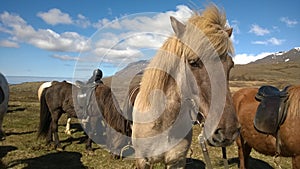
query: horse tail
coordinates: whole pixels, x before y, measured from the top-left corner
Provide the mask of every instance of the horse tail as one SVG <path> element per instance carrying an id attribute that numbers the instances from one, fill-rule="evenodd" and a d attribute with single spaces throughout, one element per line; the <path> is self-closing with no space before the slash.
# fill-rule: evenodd
<path id="1" fill-rule="evenodd" d="M 47 134 L 49 130 L 51 121 L 52 121 L 51 114 L 49 110 L 49 108 L 47 104 L 45 95 L 46 95 L 47 88 L 45 89 L 44 89 L 41 95 L 40 102 L 40 121 L 38 133 L 38 138 L 41 137 L 46 137 Z"/>

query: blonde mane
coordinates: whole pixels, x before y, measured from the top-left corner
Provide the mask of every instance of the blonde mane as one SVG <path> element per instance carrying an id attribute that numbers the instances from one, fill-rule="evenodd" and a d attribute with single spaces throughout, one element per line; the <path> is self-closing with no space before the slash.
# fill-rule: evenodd
<path id="1" fill-rule="evenodd" d="M 180 58 L 185 57 L 184 59 L 189 60 L 198 59 L 199 51 L 202 53 L 206 51 L 207 43 L 203 43 L 208 39 L 210 43 L 214 48 L 217 53 L 220 57 L 227 53 L 232 53 L 234 52 L 232 44 L 228 34 L 226 30 L 230 29 L 226 25 L 226 18 L 225 13 L 220 11 L 215 5 L 210 5 L 200 14 L 196 12 L 194 14 L 188 21 L 186 25 L 186 29 L 185 36 L 187 34 L 188 44 L 197 44 L 197 51 L 193 50 L 174 35 L 174 36 L 168 38 L 162 46 L 157 53 L 152 59 L 144 73 L 141 82 L 141 86 L 139 94 L 142 99 L 138 99 L 137 104 L 136 104 L 140 110 L 145 110 L 150 106 L 148 95 L 155 89 L 159 89 L 163 91 L 166 91 L 167 84 L 170 83 L 170 78 L 172 78 L 169 74 L 170 72 L 174 72 L 179 64 Z M 188 29 L 192 27 L 196 27 L 198 32 L 199 30 L 204 34 L 206 38 L 196 37 L 190 29 Z M 163 70 L 158 69 L 163 67 Z"/>
<path id="2" fill-rule="evenodd" d="M 300 85 L 296 85 L 298 86 L 293 86 L 289 87 L 288 91 L 289 97 L 288 101 L 287 101 L 289 104 L 288 114 L 289 114 L 293 117 L 299 117 L 300 115 L 300 101 L 299 103 L 300 97 Z"/>

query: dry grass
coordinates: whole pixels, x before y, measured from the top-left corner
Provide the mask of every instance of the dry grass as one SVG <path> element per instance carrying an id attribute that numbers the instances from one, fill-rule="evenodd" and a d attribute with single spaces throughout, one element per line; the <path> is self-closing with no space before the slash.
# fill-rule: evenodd
<path id="1" fill-rule="evenodd" d="M 41 82 L 34 83 L 26 83 L 10 86 L 11 95 L 9 105 L 9 111 L 4 120 L 4 129 L 7 135 L 6 140 L 0 142 L 0 168 L 11 168 L 15 169 L 24 168 L 36 169 L 49 168 L 86 168 L 93 169 L 104 168 L 108 169 L 123 168 L 134 168 L 134 163 L 133 159 L 115 160 L 110 158 L 110 154 L 99 145 L 93 145 L 94 150 L 93 154 L 85 152 L 85 138 L 84 134 L 76 120 L 73 120 L 71 126 L 74 130 L 71 139 L 64 133 L 66 116 L 62 116 L 59 123 L 59 136 L 65 151 L 61 152 L 54 150 L 50 147 L 45 146 L 45 141 L 36 139 L 39 117 L 39 105 L 37 97 L 37 90 Z M 192 164 L 187 165 L 187 168 L 204 168 L 204 160 L 197 138 L 201 130 L 199 126 L 195 126 L 192 146 L 193 154 L 190 158 L 194 159 Z M 250 160 L 251 168 L 260 169 L 272 168 L 274 165 L 272 157 L 265 156 L 253 151 L 251 155 L 252 159 Z M 214 168 L 224 168 L 222 161 L 221 148 L 208 147 L 208 149 Z M 251 86 L 259 86 L 269 81 L 259 81 L 231 81 L 230 84 L 233 92 L 243 87 Z M 230 168 L 238 168 L 238 157 L 236 144 L 234 144 L 227 149 Z M 291 160 L 287 158 L 282 158 L 281 162 L 282 168 L 291 168 Z M 154 168 L 164 168 L 162 164 L 157 164 Z M 110 79 L 105 79 L 104 83 L 110 83 Z"/>

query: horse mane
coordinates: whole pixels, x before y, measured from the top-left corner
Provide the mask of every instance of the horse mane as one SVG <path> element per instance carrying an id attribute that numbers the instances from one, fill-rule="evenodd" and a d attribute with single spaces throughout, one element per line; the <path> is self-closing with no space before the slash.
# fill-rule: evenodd
<path id="1" fill-rule="evenodd" d="M 109 87 L 103 84 L 100 84 L 96 89 L 96 96 L 98 104 L 101 104 L 99 108 L 102 109 L 102 115 L 108 125 L 117 131 L 128 136 L 132 135 L 131 134 L 129 130 L 130 130 L 130 121 L 125 118 L 122 114 L 121 110 L 117 102 L 113 93 Z"/>
<path id="2" fill-rule="evenodd" d="M 300 97 L 300 85 L 297 85 L 289 87 L 288 91 L 289 97 L 287 101 L 289 104 L 288 114 L 291 114 L 292 117 L 299 117 L 300 115 L 300 101 L 299 103 Z"/>
<path id="3" fill-rule="evenodd" d="M 169 73 L 173 71 L 178 69 L 180 58 L 185 57 L 185 59 L 190 60 L 196 59 L 202 56 L 199 56 L 188 46 L 183 43 L 180 39 L 173 35 L 167 39 L 154 57 L 153 57 L 145 71 L 141 81 L 141 86 L 139 94 L 143 96 L 143 99 L 138 99 L 137 104 L 138 108 L 143 111 L 148 109 L 150 105 L 150 102 L 148 97 L 154 89 L 160 89 L 163 91 L 169 81 L 171 77 Z M 188 41 L 188 44 L 199 44 L 199 47 L 197 47 L 197 51 L 207 51 L 208 45 L 212 45 L 219 55 L 222 56 L 228 52 L 233 53 L 234 51 L 232 43 L 227 32 L 228 28 L 226 25 L 226 18 L 225 13 L 220 11 L 214 4 L 210 4 L 201 14 L 194 12 L 193 16 L 189 19 L 186 25 L 187 28 L 185 34 L 190 35 L 190 41 Z M 194 38 L 192 34 L 192 30 L 188 29 L 189 25 L 194 25 L 189 27 L 195 27 L 203 32 L 210 42 L 209 44 L 204 42 L 208 42 L 206 38 Z M 164 68 L 161 71 L 160 68 Z"/>

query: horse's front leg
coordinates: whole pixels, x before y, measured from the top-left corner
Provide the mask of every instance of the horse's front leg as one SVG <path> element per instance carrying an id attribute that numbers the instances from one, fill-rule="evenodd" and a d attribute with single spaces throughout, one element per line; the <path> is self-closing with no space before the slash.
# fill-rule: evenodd
<path id="1" fill-rule="evenodd" d="M 88 137 L 85 148 L 86 148 L 87 151 L 92 151 L 92 140 L 89 135 L 90 134 L 86 134 L 88 135 Z"/>
<path id="2" fill-rule="evenodd" d="M 136 169 L 151 169 L 154 167 L 146 160 L 148 159 L 136 159 Z"/>
<path id="3" fill-rule="evenodd" d="M 83 122 L 85 123 L 83 124 L 85 132 L 88 138 L 86 144 L 85 149 L 86 147 L 86 150 L 90 152 L 91 150 L 92 152 L 92 141 L 93 143 L 92 137 L 94 133 L 94 128 L 95 128 L 92 120 L 90 118 L 87 122 Z"/>
<path id="4" fill-rule="evenodd" d="M 251 147 L 246 143 L 245 144 L 243 137 L 241 135 L 237 138 L 236 142 L 238 147 L 238 153 L 240 164 L 240 169 L 247 169 L 249 165 L 248 164 L 249 159 L 251 151 Z"/>
<path id="5" fill-rule="evenodd" d="M 292 165 L 293 169 L 300 169 L 300 155 L 293 157 L 292 160 Z"/>

